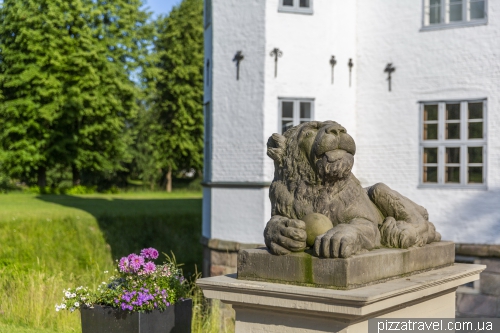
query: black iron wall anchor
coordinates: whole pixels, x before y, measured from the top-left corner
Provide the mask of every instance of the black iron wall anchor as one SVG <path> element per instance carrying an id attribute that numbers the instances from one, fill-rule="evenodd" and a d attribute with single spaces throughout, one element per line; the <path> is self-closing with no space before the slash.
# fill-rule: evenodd
<path id="1" fill-rule="evenodd" d="M 354 65 L 352 61 L 352 58 L 349 58 L 348 64 L 349 70 L 349 87 L 351 87 L 352 77 L 351 79 L 352 75 L 352 69 Z"/>
<path id="2" fill-rule="evenodd" d="M 335 66 L 337 62 L 335 58 L 336 57 L 332 55 L 330 60 L 331 70 L 331 84 L 335 83 L 334 82 L 334 66 Z"/>
<path id="3" fill-rule="evenodd" d="M 210 71 L 210 61 L 211 60 L 207 59 L 206 66 L 206 85 L 209 86 L 210 82 L 210 75 L 209 77 Z"/>
<path id="4" fill-rule="evenodd" d="M 237 77 L 236 75 L 237 80 L 239 80 L 240 74 L 240 63 L 244 58 L 244 54 L 243 56 L 242 51 L 237 51 L 233 59 L 234 62 L 236 62 L 237 72 Z"/>
<path id="5" fill-rule="evenodd" d="M 277 77 L 278 59 L 280 57 L 282 57 L 283 53 L 279 48 L 275 48 L 271 51 L 270 56 L 275 58 L 275 77 Z"/>
<path id="6" fill-rule="evenodd" d="M 391 83 L 392 79 L 391 75 L 394 71 L 395 73 L 396 68 L 392 66 L 392 63 L 388 63 L 386 66 L 386 69 L 385 67 L 384 72 L 388 74 L 388 79 L 387 77 L 388 82 L 388 86 L 390 92 L 391 90 Z"/>

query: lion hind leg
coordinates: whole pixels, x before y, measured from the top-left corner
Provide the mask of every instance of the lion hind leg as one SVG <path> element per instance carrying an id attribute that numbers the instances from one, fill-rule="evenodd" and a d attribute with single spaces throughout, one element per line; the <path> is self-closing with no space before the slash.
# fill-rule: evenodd
<path id="1" fill-rule="evenodd" d="M 386 217 L 379 229 L 381 236 L 381 243 L 385 246 L 395 248 L 402 248 L 404 249 L 417 246 L 424 246 L 427 242 L 427 233 L 423 233 L 412 224 L 405 221 L 398 221 L 392 217 Z"/>

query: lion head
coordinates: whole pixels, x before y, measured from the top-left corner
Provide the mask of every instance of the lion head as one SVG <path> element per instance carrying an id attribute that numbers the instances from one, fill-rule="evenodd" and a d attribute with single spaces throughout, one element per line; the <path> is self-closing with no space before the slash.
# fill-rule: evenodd
<path id="1" fill-rule="evenodd" d="M 267 153 L 275 162 L 275 175 L 270 194 L 273 207 L 273 214 L 280 214 L 294 218 L 299 218 L 313 211 L 314 201 L 306 199 L 316 197 L 320 188 L 326 187 L 331 188 L 336 183 L 349 177 L 353 166 L 356 147 L 353 139 L 341 125 L 333 121 L 322 122 L 314 121 L 312 122 L 304 123 L 289 129 L 283 135 L 274 134 L 269 138 L 267 146 Z"/>
<path id="2" fill-rule="evenodd" d="M 286 179 L 292 182 L 304 180 L 311 184 L 322 183 L 333 183 L 348 176 L 352 170 L 356 148 L 354 141 L 343 126 L 333 121 L 327 121 L 323 122 L 313 121 L 296 126 L 286 131 L 284 135 L 274 134 L 269 138 L 267 153 L 275 162 L 276 175 L 279 180 Z"/>

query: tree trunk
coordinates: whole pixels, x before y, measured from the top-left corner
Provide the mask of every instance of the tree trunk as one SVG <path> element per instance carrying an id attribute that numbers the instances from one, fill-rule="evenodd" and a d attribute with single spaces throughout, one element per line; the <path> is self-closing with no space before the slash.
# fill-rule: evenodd
<path id="1" fill-rule="evenodd" d="M 39 167 L 38 170 L 38 175 L 37 180 L 38 186 L 42 191 L 46 186 L 46 168 L 44 167 Z"/>
<path id="2" fill-rule="evenodd" d="M 76 165 L 72 164 L 71 169 L 72 167 L 72 180 L 73 186 L 77 186 L 80 185 L 81 182 L 79 169 L 78 169 Z"/>
<path id="3" fill-rule="evenodd" d="M 166 174 L 166 190 L 167 192 L 171 192 L 172 190 L 172 168 L 170 167 L 168 167 L 168 170 Z"/>

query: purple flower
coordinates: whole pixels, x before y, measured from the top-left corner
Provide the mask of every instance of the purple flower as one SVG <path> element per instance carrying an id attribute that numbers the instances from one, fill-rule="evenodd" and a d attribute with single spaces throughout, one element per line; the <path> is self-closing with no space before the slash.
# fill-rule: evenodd
<path id="1" fill-rule="evenodd" d="M 141 251 L 141 256 L 145 258 L 146 259 L 157 259 L 159 254 L 157 250 L 153 248 L 146 248 L 142 250 Z"/>
<path id="2" fill-rule="evenodd" d="M 144 263 L 144 258 L 140 256 L 134 255 L 136 254 L 132 254 L 128 256 L 128 257 L 130 268 L 131 268 L 133 272 L 137 272 Z"/>
<path id="3" fill-rule="evenodd" d="M 147 274 L 149 274 L 153 273 L 156 269 L 156 267 L 154 263 L 152 262 L 146 262 L 148 263 L 144 264 L 144 272 Z"/>
<path id="4" fill-rule="evenodd" d="M 129 270 L 129 265 L 130 263 L 129 258 L 126 257 L 122 257 L 120 260 L 119 264 L 119 268 L 121 272 L 128 272 Z"/>

